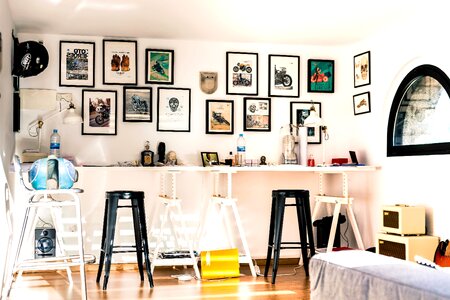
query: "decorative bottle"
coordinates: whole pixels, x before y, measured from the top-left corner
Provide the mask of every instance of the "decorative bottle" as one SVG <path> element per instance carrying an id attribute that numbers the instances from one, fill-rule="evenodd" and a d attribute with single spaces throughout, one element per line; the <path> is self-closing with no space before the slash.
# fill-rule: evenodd
<path id="1" fill-rule="evenodd" d="M 144 148 L 145 148 L 141 153 L 141 165 L 144 166 L 154 166 L 154 152 L 150 150 L 150 146 L 149 141 L 146 141 L 145 144 Z"/>

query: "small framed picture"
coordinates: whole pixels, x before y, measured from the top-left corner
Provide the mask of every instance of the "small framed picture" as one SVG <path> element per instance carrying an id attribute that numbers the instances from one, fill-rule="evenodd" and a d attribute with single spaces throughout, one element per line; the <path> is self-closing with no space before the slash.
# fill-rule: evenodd
<path id="1" fill-rule="evenodd" d="M 152 87 L 123 87 L 123 122 L 152 122 Z"/>
<path id="2" fill-rule="evenodd" d="M 137 85 L 137 41 L 119 40 L 103 40 L 103 84 L 120 84 Z"/>
<path id="3" fill-rule="evenodd" d="M 218 154 L 217 152 L 201 152 L 201 157 L 203 165 L 203 167 L 208 167 L 218 165 L 220 164 Z"/>
<path id="4" fill-rule="evenodd" d="M 300 58 L 299 56 L 279 55 L 269 55 L 269 97 L 299 97 L 299 83 L 300 63 L 299 65 Z"/>
<path id="5" fill-rule="evenodd" d="M 370 84 L 370 51 L 368 51 L 354 56 L 354 88 L 368 85 Z"/>
<path id="6" fill-rule="evenodd" d="M 226 52 L 226 94 L 247 95 L 258 95 L 258 53 L 234 52 Z"/>
<path id="7" fill-rule="evenodd" d="M 60 41 L 59 56 L 60 56 L 59 71 L 59 86 L 78 87 L 94 87 L 95 83 L 95 43 L 91 42 L 63 41 Z"/>
<path id="8" fill-rule="evenodd" d="M 187 132 L 190 132 L 191 89 L 187 88 L 178 88 L 158 87 L 157 121 L 157 131 Z"/>
<path id="9" fill-rule="evenodd" d="M 117 91 L 109 90 L 82 90 L 82 115 L 83 119 L 82 130 L 82 135 L 117 135 Z"/>
<path id="10" fill-rule="evenodd" d="M 166 84 L 174 84 L 174 50 L 148 49 L 146 49 L 145 69 L 146 75 L 145 79 L 145 83 Z"/>
<path id="11" fill-rule="evenodd" d="M 368 113 L 371 111 L 370 100 L 370 92 L 365 92 L 353 96 L 353 101 L 354 115 L 365 114 L 363 113 Z"/>
<path id="12" fill-rule="evenodd" d="M 271 98 L 258 98 L 244 97 L 244 131 L 271 131 Z"/>
<path id="13" fill-rule="evenodd" d="M 234 134 L 234 101 L 230 100 L 206 100 L 206 134 Z"/>
<path id="14" fill-rule="evenodd" d="M 335 72 L 334 65 L 334 60 L 308 59 L 308 92 L 330 93 L 334 93 Z"/>
<path id="15" fill-rule="evenodd" d="M 304 126 L 304 120 L 309 116 L 312 105 L 313 105 L 320 118 L 321 116 L 321 103 L 317 102 L 290 102 L 290 124 L 300 126 Z M 316 126 L 308 126 L 308 136 L 307 141 L 308 139 L 308 144 L 321 144 L 321 133 L 320 126 L 318 125 Z"/>

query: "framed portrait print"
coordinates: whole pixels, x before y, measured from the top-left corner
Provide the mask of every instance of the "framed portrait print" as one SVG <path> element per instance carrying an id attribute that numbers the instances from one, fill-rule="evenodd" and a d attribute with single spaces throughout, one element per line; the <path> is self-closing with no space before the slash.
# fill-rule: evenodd
<path id="1" fill-rule="evenodd" d="M 299 97 L 299 81 L 300 63 L 299 65 L 300 58 L 299 56 L 277 55 L 269 55 L 269 97 Z"/>
<path id="2" fill-rule="evenodd" d="M 226 52 L 226 94 L 247 95 L 258 95 L 258 53 L 233 52 Z"/>
<path id="3" fill-rule="evenodd" d="M 117 91 L 109 90 L 84 90 L 82 92 L 82 115 L 83 119 L 82 130 L 82 135 L 117 135 Z"/>
<path id="4" fill-rule="evenodd" d="M 146 75 L 145 79 L 145 83 L 166 84 L 174 84 L 174 50 L 147 49 L 146 48 L 145 69 Z"/>
<path id="5" fill-rule="evenodd" d="M 94 87 L 95 83 L 95 43 L 91 42 L 63 41 L 60 41 L 59 56 L 60 56 L 59 67 L 59 86 L 78 87 Z"/>
<path id="6" fill-rule="evenodd" d="M 118 84 L 137 85 L 137 41 L 121 40 L 103 40 L 103 84 Z"/>
<path id="7" fill-rule="evenodd" d="M 334 65 L 334 60 L 308 59 L 308 92 L 330 93 L 334 93 L 335 72 Z"/>
<path id="8" fill-rule="evenodd" d="M 158 87 L 157 121 L 157 131 L 189 132 L 190 132 L 190 128 L 191 90 L 188 88 L 178 88 Z"/>
<path id="9" fill-rule="evenodd" d="M 258 98 L 244 97 L 244 131 L 271 131 L 271 98 Z"/>
<path id="10" fill-rule="evenodd" d="M 353 101 L 354 115 L 365 114 L 363 113 L 368 113 L 371 111 L 370 100 L 370 92 L 365 92 L 353 96 Z"/>
<path id="11" fill-rule="evenodd" d="M 311 106 L 314 105 L 316 111 L 321 118 L 321 103 L 317 102 L 290 102 L 290 124 L 300 126 L 304 126 L 304 120 L 309 116 L 310 112 Z M 307 131 L 308 135 L 307 139 L 309 144 L 321 144 L 321 133 L 320 126 L 309 126 Z"/>
<path id="12" fill-rule="evenodd" d="M 152 122 L 152 87 L 123 87 L 123 122 Z"/>
<path id="13" fill-rule="evenodd" d="M 201 156 L 203 167 L 213 166 L 216 165 L 220 165 L 218 154 L 217 152 L 201 152 Z"/>
<path id="14" fill-rule="evenodd" d="M 370 51 L 368 51 L 354 56 L 354 88 L 368 85 L 370 84 Z"/>
<path id="15" fill-rule="evenodd" d="M 206 134 L 234 134 L 234 101 L 230 100 L 206 100 Z"/>

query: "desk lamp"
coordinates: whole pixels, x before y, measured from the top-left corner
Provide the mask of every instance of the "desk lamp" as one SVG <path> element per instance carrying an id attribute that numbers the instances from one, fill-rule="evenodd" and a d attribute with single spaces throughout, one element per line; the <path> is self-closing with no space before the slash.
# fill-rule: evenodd
<path id="1" fill-rule="evenodd" d="M 329 135 L 327 131 L 327 126 L 322 124 L 324 123 L 323 122 L 316 110 L 313 101 L 311 100 L 310 114 L 309 115 L 304 121 L 304 126 L 320 126 L 324 141 L 322 149 L 322 165 L 320 166 L 325 166 L 325 144 L 328 139 L 329 139 Z"/>

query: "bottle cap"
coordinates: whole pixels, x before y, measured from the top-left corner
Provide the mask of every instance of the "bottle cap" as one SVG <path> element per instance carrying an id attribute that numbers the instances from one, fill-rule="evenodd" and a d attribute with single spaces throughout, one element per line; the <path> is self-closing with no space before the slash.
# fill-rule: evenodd
<path id="1" fill-rule="evenodd" d="M 53 129 L 53 133 L 57 133 L 59 131 L 57 129 Z"/>
<path id="2" fill-rule="evenodd" d="M 144 146 L 145 148 L 145 150 L 149 150 L 149 141 L 146 141 Z"/>
<path id="3" fill-rule="evenodd" d="M 241 133 L 238 135 L 243 137 L 243 133 Z"/>

